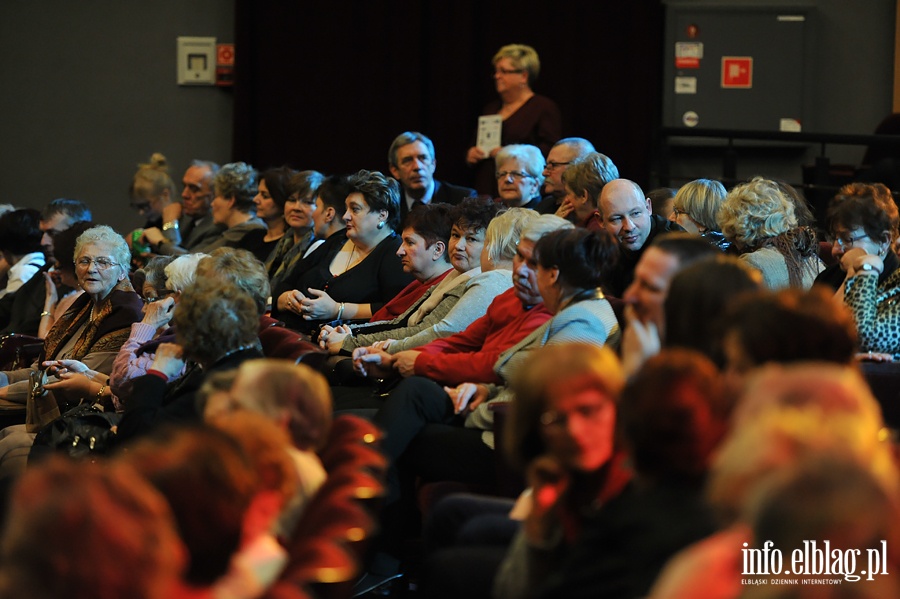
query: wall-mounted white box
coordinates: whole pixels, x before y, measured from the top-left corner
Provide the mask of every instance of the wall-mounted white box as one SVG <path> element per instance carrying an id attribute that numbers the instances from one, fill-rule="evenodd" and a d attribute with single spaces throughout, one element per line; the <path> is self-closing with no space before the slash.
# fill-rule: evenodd
<path id="1" fill-rule="evenodd" d="M 177 84 L 182 85 L 215 85 L 216 56 L 216 37 L 177 37 Z"/>

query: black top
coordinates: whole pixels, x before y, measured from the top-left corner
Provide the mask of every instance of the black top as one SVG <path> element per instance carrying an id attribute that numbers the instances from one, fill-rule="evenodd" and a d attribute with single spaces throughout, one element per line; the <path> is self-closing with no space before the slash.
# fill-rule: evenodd
<path id="1" fill-rule="evenodd" d="M 180 378 L 168 383 L 158 376 L 149 373 L 134 379 L 132 395 L 125 401 L 125 412 L 118 426 L 115 442 L 117 446 L 151 432 L 157 427 L 166 424 L 198 422 L 202 419 L 196 403 L 196 393 L 208 375 L 214 372 L 230 370 L 236 368 L 245 360 L 264 357 L 262 353 L 256 345 L 226 355 L 205 370 L 195 363 L 189 363 L 185 374 Z"/>
<path id="2" fill-rule="evenodd" d="M 700 490 L 690 485 L 658 484 L 645 486 L 633 481 L 628 488 L 605 505 L 585 523 L 582 533 L 559 568 L 548 578 L 535 595 L 542 598 L 559 597 L 595 597 L 628 599 L 645 596 L 668 559 L 683 548 L 715 532 L 716 524 L 712 511 L 704 501 Z"/>
<path id="3" fill-rule="evenodd" d="M 618 262 L 609 277 L 606 289 L 609 294 L 621 299 L 625 291 L 632 282 L 634 277 L 634 269 L 641 256 L 657 235 L 672 232 L 685 232 L 682 227 L 656 214 L 651 214 L 651 227 L 650 232 L 643 246 L 637 250 L 630 250 L 620 247 L 620 254 Z"/>
<path id="4" fill-rule="evenodd" d="M 836 263 L 825 268 L 814 280 L 814 284 L 823 284 L 828 286 L 837 291 L 846 278 L 846 272 L 841 268 L 840 263 Z M 900 260 L 896 254 L 891 249 L 883 261 L 884 267 L 883 271 L 878 278 L 878 284 L 881 285 L 900 265 Z"/>
<path id="5" fill-rule="evenodd" d="M 466 198 L 476 196 L 475 190 L 471 188 L 454 185 L 436 180 L 434 182 L 434 191 L 430 200 L 430 204 L 443 203 L 452 205 L 456 205 Z M 401 187 L 400 200 L 400 213 L 402 223 L 409 211 L 407 204 L 406 192 Z"/>
<path id="6" fill-rule="evenodd" d="M 294 312 L 278 310 L 277 298 L 285 292 L 295 289 L 307 295 L 309 288 L 326 291 L 334 301 L 343 302 L 370 304 L 373 314 L 413 281 L 413 277 L 403 271 L 400 259 L 396 254 L 401 242 L 400 236 L 394 233 L 383 240 L 356 266 L 337 276 L 331 274 L 330 265 L 346 241 L 346 231 L 341 231 L 332 235 L 290 273 L 273 291 L 272 317 L 283 321 L 288 328 L 304 332 L 314 331 L 321 325 L 333 319 L 307 321 Z"/>

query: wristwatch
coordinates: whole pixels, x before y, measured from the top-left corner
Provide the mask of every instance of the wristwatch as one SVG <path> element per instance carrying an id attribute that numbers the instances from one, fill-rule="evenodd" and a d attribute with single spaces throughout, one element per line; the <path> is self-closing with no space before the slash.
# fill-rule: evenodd
<path id="1" fill-rule="evenodd" d="M 861 270 L 866 271 L 871 271 L 875 270 L 873 266 L 869 263 L 865 263 L 861 265 Z"/>
<path id="2" fill-rule="evenodd" d="M 172 229 L 179 229 L 179 223 L 177 220 L 173 220 L 165 223 L 162 226 L 162 230 L 165 231 Z"/>

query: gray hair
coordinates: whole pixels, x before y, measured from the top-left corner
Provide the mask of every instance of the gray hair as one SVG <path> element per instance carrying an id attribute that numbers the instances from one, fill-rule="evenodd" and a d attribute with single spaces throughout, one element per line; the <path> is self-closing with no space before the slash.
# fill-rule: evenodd
<path id="1" fill-rule="evenodd" d="M 574 228 L 574 224 L 567 220 L 552 214 L 543 214 L 531 220 L 523 231 L 521 237 L 530 241 L 536 243 L 545 235 L 554 231 L 572 229 Z"/>
<path id="2" fill-rule="evenodd" d="M 208 254 L 198 253 L 181 255 L 168 264 L 165 268 L 165 272 L 167 279 L 166 286 L 169 290 L 178 292 L 182 291 L 188 286 L 193 283 L 198 263 L 204 258 L 206 258 Z"/>
<path id="3" fill-rule="evenodd" d="M 588 154 L 596 151 L 592 143 L 586 139 L 579 137 L 569 137 L 561 139 L 555 143 L 554 143 L 552 147 L 565 146 L 576 151 L 576 160 L 582 159 Z"/>
<path id="4" fill-rule="evenodd" d="M 575 195 L 580 196 L 587 192 L 588 198 L 592 206 L 597 207 L 600 194 L 605 184 L 620 177 L 618 169 L 611 159 L 602 153 L 592 152 L 579 159 L 569 168 L 562 173 L 562 182 L 568 186 Z"/>
<path id="5" fill-rule="evenodd" d="M 397 153 L 400 147 L 416 142 L 421 142 L 426 146 L 430 154 L 432 161 L 435 159 L 435 152 L 433 143 L 428 137 L 421 133 L 413 131 L 408 131 L 400 134 L 394 139 L 389 149 L 388 157 L 388 161 L 391 166 L 397 167 Z"/>
<path id="6" fill-rule="evenodd" d="M 252 212 L 255 207 L 253 200 L 258 190 L 257 183 L 258 173 L 254 168 L 243 162 L 225 164 L 215 176 L 214 183 L 216 196 L 226 198 L 234 198 L 234 209 L 243 212 Z"/>
<path id="7" fill-rule="evenodd" d="M 100 225 L 88 229 L 77 238 L 75 246 L 74 258 L 77 262 L 84 246 L 90 244 L 99 244 L 108 246 L 111 250 L 111 256 L 117 263 L 123 274 L 128 275 L 130 268 L 131 252 L 124 238 L 110 227 L 105 225 Z"/>
<path id="8" fill-rule="evenodd" d="M 545 160 L 543 155 L 538 147 L 527 144 L 513 144 L 502 147 L 495 157 L 495 165 L 498 171 L 502 163 L 511 159 L 516 159 L 529 175 L 533 177 L 537 180 L 538 186 L 542 185 L 544 180 L 543 171 L 545 167 Z"/>
<path id="9" fill-rule="evenodd" d="M 515 254 L 517 245 L 523 230 L 539 215 L 535 210 L 519 207 L 514 207 L 500 212 L 488 225 L 484 238 L 484 250 L 492 263 L 512 260 Z"/>

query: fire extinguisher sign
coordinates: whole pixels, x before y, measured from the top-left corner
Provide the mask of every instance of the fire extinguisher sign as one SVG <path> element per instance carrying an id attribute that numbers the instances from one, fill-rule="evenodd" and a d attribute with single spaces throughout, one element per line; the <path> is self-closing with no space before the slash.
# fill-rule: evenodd
<path id="1" fill-rule="evenodd" d="M 721 87 L 727 89 L 747 89 L 752 88 L 753 74 L 753 57 L 744 57 L 724 56 L 722 60 L 721 83 Z"/>

